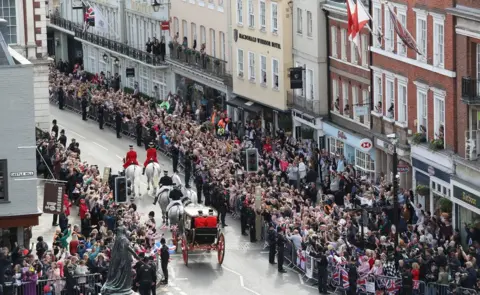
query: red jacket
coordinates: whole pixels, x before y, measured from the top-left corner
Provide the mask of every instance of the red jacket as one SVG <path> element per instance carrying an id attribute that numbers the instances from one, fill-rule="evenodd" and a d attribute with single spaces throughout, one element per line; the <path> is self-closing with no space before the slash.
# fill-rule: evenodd
<path id="1" fill-rule="evenodd" d="M 84 203 L 86 202 L 81 202 L 79 208 L 79 212 L 80 218 L 82 221 L 85 217 L 86 213 L 88 213 L 88 208 L 86 204 Z"/>
<path id="2" fill-rule="evenodd" d="M 124 165 L 123 166 L 125 169 L 131 164 L 139 165 L 137 159 L 137 155 L 136 151 L 132 150 L 128 151 L 130 152 L 127 152 Z"/>
<path id="3" fill-rule="evenodd" d="M 157 163 L 158 163 L 157 154 L 157 150 L 154 148 L 150 148 L 147 150 L 146 159 L 144 163 L 144 167 L 146 167 L 148 164 L 150 160 L 152 160 Z"/>
<path id="4" fill-rule="evenodd" d="M 64 208 L 64 212 L 66 216 L 69 216 L 70 214 L 70 207 L 72 206 L 68 198 L 68 195 L 66 194 L 64 194 L 63 198 Z"/>

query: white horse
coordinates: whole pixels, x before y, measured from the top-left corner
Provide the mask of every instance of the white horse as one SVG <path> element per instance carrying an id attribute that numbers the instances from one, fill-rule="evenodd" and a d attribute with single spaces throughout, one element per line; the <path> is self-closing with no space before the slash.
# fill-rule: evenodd
<path id="1" fill-rule="evenodd" d="M 190 188 L 182 187 L 182 192 L 184 196 L 188 197 L 193 204 L 198 204 L 197 199 L 197 194 L 194 190 Z"/>
<path id="2" fill-rule="evenodd" d="M 167 215 L 168 217 L 167 211 L 167 207 L 170 203 L 170 201 L 169 194 L 173 187 L 171 186 L 163 186 L 160 191 L 158 195 L 158 203 L 161 210 L 163 224 L 167 224 L 168 226 L 168 222 Z"/>
<path id="3" fill-rule="evenodd" d="M 175 172 L 172 176 L 172 182 L 176 185 L 177 185 L 181 186 L 182 184 L 182 182 L 180 176 L 176 173 Z"/>
<path id="4" fill-rule="evenodd" d="M 129 165 L 125 170 L 125 175 L 126 179 L 131 181 L 131 185 L 132 191 L 131 201 L 135 200 L 136 194 L 135 188 L 136 184 L 138 186 L 138 190 L 139 196 L 141 196 L 140 187 L 140 179 L 142 172 L 142 167 L 141 167 L 137 165 Z"/>
<path id="5" fill-rule="evenodd" d="M 150 189 L 150 185 L 152 184 L 153 188 L 153 193 L 155 197 L 157 193 L 158 183 L 158 182 L 160 178 L 160 169 L 161 171 L 160 164 L 159 164 L 155 162 L 152 162 L 147 165 L 145 169 L 145 173 L 147 177 L 147 191 L 151 190 Z"/>

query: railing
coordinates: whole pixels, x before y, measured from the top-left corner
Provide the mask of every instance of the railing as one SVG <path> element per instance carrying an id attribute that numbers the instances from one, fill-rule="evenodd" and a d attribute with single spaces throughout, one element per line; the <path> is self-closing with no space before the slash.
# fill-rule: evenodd
<path id="1" fill-rule="evenodd" d="M 214 76 L 224 79 L 228 76 L 227 71 L 227 62 L 209 55 L 200 53 L 201 52 L 188 48 L 184 48 L 182 45 L 170 43 L 170 59 L 176 61 L 177 61 L 196 69 L 196 70 L 203 71 Z"/>
<path id="2" fill-rule="evenodd" d="M 83 28 L 79 25 L 68 20 L 62 18 L 58 16 L 52 15 L 50 19 L 51 19 L 51 24 L 58 26 L 70 31 L 74 32 L 75 37 L 108 49 L 117 53 L 125 55 L 134 59 L 145 63 L 154 66 L 166 66 L 167 64 L 165 61 L 165 56 L 151 54 L 141 50 L 132 47 L 120 42 L 113 40 L 107 38 L 93 33 L 88 32 L 84 32 Z"/>
<path id="3" fill-rule="evenodd" d="M 480 80 L 469 78 L 471 77 L 462 77 L 462 101 L 468 104 L 476 105 L 480 105 Z"/>
<path id="4" fill-rule="evenodd" d="M 311 100 L 297 95 L 292 91 L 288 91 L 287 94 L 287 103 L 288 107 L 316 116 L 320 116 L 321 114 L 320 101 L 318 100 Z"/>

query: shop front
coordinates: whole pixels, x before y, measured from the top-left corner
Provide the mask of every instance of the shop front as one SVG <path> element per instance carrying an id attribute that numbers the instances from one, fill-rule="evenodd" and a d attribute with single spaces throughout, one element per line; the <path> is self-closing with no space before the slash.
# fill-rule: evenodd
<path id="1" fill-rule="evenodd" d="M 311 147 L 315 148 L 319 147 L 321 149 L 325 148 L 325 134 L 322 129 L 323 121 L 319 118 L 312 118 L 308 116 L 301 116 L 304 114 L 299 114 L 294 110 L 292 110 L 293 136 L 297 141 L 308 142 Z"/>
<path id="2" fill-rule="evenodd" d="M 376 180 L 375 159 L 376 153 L 371 139 L 356 135 L 352 132 L 340 128 L 331 123 L 323 122 L 323 131 L 325 134 L 325 138 L 326 148 L 332 156 L 339 156 L 343 155 L 347 164 L 353 165 L 356 170 L 358 175 L 363 176 L 372 181 Z M 319 147 L 322 147 L 321 142 L 320 143 Z"/>
<path id="3" fill-rule="evenodd" d="M 465 230 L 465 222 L 470 227 L 480 228 L 480 187 L 475 187 L 458 178 L 452 178 L 451 182 L 452 184 L 453 196 L 452 200 L 454 203 L 454 224 L 460 231 L 463 244 L 468 244 L 466 238 L 467 234 Z"/>
<path id="4" fill-rule="evenodd" d="M 210 86 L 183 76 L 179 74 L 175 73 L 175 83 L 177 92 L 182 98 L 191 108 L 194 113 L 197 108 L 203 107 L 206 111 L 207 117 L 211 115 L 213 109 L 224 111 L 225 109 L 226 92 L 224 92 Z"/>
<path id="5" fill-rule="evenodd" d="M 375 147 L 377 151 L 376 168 L 377 175 L 388 181 L 393 181 L 393 156 L 395 149 L 397 153 L 398 161 L 397 169 L 399 178 L 399 188 L 411 189 L 412 185 L 412 172 L 410 150 L 411 149 L 397 143 L 396 149 L 393 144 L 388 138 L 377 136 L 375 138 Z"/>
<path id="6" fill-rule="evenodd" d="M 413 177 L 414 189 L 417 195 L 417 199 L 416 202 L 420 203 L 425 211 L 429 211 L 433 215 L 438 215 L 442 213 L 446 213 L 453 217 L 452 207 L 451 198 L 452 200 L 451 183 L 452 167 L 443 166 L 439 163 L 449 163 L 449 160 L 445 158 L 441 161 L 434 162 L 425 158 L 421 159 L 418 158 L 418 154 L 412 155 Z"/>

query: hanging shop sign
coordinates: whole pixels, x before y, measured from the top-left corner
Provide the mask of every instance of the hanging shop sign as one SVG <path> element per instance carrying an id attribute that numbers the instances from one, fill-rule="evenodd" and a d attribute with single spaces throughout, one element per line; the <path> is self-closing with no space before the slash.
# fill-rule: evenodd
<path id="1" fill-rule="evenodd" d="M 371 140 L 367 138 L 365 138 L 360 140 L 360 144 L 359 145 L 361 150 L 365 151 L 363 152 L 368 152 L 373 146 L 373 144 Z"/>
<path id="2" fill-rule="evenodd" d="M 397 169 L 398 173 L 407 173 L 409 170 L 409 165 L 406 163 L 402 161 L 403 162 L 401 162 L 397 165 Z"/>
<path id="3" fill-rule="evenodd" d="M 161 24 L 161 30 L 163 31 L 170 30 L 170 25 L 169 21 L 162 21 Z"/>

